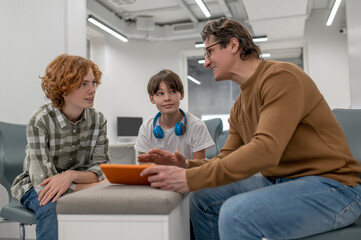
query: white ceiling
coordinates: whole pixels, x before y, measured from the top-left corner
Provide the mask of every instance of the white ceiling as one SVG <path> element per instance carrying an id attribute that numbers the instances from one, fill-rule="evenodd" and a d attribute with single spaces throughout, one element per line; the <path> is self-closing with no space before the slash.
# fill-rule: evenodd
<path id="1" fill-rule="evenodd" d="M 165 25 L 176 23 L 195 22 L 205 21 L 207 18 L 203 14 L 194 0 L 95 0 L 111 10 L 118 16 L 126 21 L 136 21 L 137 17 L 142 16 L 151 17 L 156 24 Z M 239 1 L 235 0 L 204 0 L 205 3 L 212 15 L 212 18 L 218 18 L 225 15 L 226 11 L 229 18 L 232 13 L 235 18 L 242 18 L 245 14 L 244 10 Z"/>
<path id="2" fill-rule="evenodd" d="M 130 38 L 143 39 L 154 41 L 186 39 L 193 38 L 200 38 L 200 31 L 208 19 L 203 14 L 194 0 L 87 0 L 88 7 L 88 13 L 96 16 Z M 215 19 L 224 16 L 234 19 L 244 24 L 249 30 L 253 36 L 267 35 L 271 41 L 289 39 L 302 38 L 304 32 L 305 22 L 313 10 L 319 9 L 326 10 L 330 10 L 335 0 L 203 0 L 212 15 L 209 19 Z"/>

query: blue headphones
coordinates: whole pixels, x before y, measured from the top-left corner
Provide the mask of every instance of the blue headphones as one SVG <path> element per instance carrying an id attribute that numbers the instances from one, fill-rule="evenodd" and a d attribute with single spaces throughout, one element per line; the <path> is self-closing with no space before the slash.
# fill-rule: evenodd
<path id="1" fill-rule="evenodd" d="M 177 136 L 179 136 L 183 135 L 186 131 L 186 116 L 183 110 L 181 109 L 179 109 L 182 114 L 183 114 L 184 118 L 184 125 L 182 122 L 178 122 L 175 124 L 174 131 Z M 164 133 L 160 125 L 156 125 L 157 120 L 158 120 L 161 114 L 161 112 L 159 112 L 155 117 L 153 121 L 153 132 L 156 138 L 163 138 L 164 134 Z"/>

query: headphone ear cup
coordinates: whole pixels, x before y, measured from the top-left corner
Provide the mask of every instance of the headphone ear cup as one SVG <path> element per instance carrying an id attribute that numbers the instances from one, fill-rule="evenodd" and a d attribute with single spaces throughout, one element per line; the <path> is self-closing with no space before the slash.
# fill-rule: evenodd
<path id="1" fill-rule="evenodd" d="M 185 125 L 184 127 L 183 123 L 179 122 L 177 122 L 174 129 L 176 135 L 179 136 L 183 135 L 185 131 L 184 129 Z"/>
<path id="2" fill-rule="evenodd" d="M 182 124 L 181 131 L 181 135 L 183 135 L 186 131 L 186 124 Z"/>
<path id="3" fill-rule="evenodd" d="M 163 130 L 162 129 L 158 124 L 157 126 L 153 128 L 153 132 L 156 138 L 163 138 L 164 134 Z"/>

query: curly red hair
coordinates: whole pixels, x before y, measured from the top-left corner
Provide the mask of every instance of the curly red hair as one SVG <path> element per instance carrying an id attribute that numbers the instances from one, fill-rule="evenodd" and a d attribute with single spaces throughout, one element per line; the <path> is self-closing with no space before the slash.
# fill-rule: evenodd
<path id="1" fill-rule="evenodd" d="M 101 84 L 100 80 L 102 73 L 96 64 L 90 60 L 79 56 L 75 56 L 63 54 L 54 59 L 47 67 L 44 76 L 40 77 L 42 80 L 41 86 L 47 98 L 51 100 L 54 107 L 61 109 L 64 104 L 64 100 L 63 96 L 69 94 L 75 89 L 80 87 L 82 83 L 84 78 L 87 74 L 90 68 L 92 69 L 97 85 Z"/>

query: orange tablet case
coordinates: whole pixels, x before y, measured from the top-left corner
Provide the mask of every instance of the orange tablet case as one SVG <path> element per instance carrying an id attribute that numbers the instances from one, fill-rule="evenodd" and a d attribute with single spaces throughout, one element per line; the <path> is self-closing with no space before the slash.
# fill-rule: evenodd
<path id="1" fill-rule="evenodd" d="M 140 174 L 141 171 L 148 167 L 152 166 L 154 165 L 132 165 L 112 164 L 102 164 L 100 165 L 101 169 L 110 183 L 124 184 L 135 185 L 149 185 L 149 183 L 147 179 L 147 177 L 141 177 Z"/>

